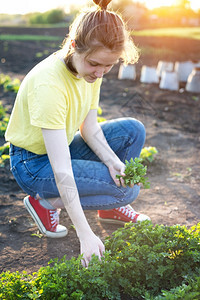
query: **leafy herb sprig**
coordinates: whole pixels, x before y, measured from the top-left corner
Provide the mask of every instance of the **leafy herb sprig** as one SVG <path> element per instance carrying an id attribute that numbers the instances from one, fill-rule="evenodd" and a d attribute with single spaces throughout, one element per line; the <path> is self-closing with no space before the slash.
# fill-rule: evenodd
<path id="1" fill-rule="evenodd" d="M 147 170 L 147 166 L 144 166 L 142 163 L 143 160 L 140 158 L 136 157 L 135 159 L 131 158 L 130 161 L 127 161 L 126 159 L 125 163 L 126 167 L 124 172 L 125 174 L 125 176 L 120 175 L 116 175 L 116 176 L 119 180 L 122 176 L 123 177 L 125 184 L 130 186 L 131 184 L 135 184 L 142 183 L 145 189 L 146 189 L 150 188 L 150 184 L 148 181 L 148 177 L 144 177 L 146 174 Z"/>

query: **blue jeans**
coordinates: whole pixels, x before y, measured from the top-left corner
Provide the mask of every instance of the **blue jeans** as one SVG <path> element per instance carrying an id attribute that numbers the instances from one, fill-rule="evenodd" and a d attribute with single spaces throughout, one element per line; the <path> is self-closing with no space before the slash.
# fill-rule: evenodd
<path id="1" fill-rule="evenodd" d="M 78 131 L 69 147 L 71 155 L 72 165 L 74 176 L 80 197 L 81 204 L 84 210 L 109 209 L 119 207 L 130 203 L 136 199 L 139 193 L 140 186 L 136 185 L 132 188 L 128 187 L 117 187 L 110 175 L 108 168 L 105 166 L 83 140 Z M 15 146 L 10 144 L 10 154 L 11 170 L 19 186 L 28 194 L 35 198 L 38 193 L 41 198 L 55 198 L 60 197 L 56 184 L 53 172 L 47 155 L 38 155 L 21 148 Z M 100 124 L 109 145 L 119 158 L 124 162 L 132 157 L 134 158 L 139 156 L 145 140 L 145 129 L 142 123 L 132 118 L 123 118 L 100 123 Z M 99 137 L 97 132 L 96 138 Z"/>

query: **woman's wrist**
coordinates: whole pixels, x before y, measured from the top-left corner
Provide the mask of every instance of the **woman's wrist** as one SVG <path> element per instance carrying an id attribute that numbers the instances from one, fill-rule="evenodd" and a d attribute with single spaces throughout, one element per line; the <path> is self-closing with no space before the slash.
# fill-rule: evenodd
<path id="1" fill-rule="evenodd" d="M 116 159 L 111 161 L 107 164 L 106 165 L 109 169 L 114 168 L 116 168 L 116 166 L 119 167 L 119 166 L 123 166 L 124 164 L 117 156 Z"/>
<path id="2" fill-rule="evenodd" d="M 94 235 L 94 233 L 88 224 L 88 228 L 86 228 L 76 229 L 77 237 L 80 239 L 78 240 L 82 240 L 88 238 L 88 236 L 93 235 Z"/>
<path id="3" fill-rule="evenodd" d="M 118 156 L 114 155 L 115 156 L 111 156 L 113 157 L 111 158 L 104 162 L 104 164 L 109 168 L 113 168 L 117 163 L 117 165 L 122 163 L 120 159 L 119 160 Z"/>

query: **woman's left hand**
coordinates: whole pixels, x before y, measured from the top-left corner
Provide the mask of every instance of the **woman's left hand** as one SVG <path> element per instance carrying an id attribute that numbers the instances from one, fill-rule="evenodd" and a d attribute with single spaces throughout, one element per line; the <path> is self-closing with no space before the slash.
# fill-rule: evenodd
<path id="1" fill-rule="evenodd" d="M 126 186 L 122 177 L 120 179 L 116 178 L 116 175 L 120 175 L 125 176 L 124 169 L 125 171 L 125 164 L 122 162 L 116 162 L 115 164 L 111 165 L 108 167 L 109 169 L 110 174 L 116 185 L 119 187 L 122 185 L 123 187 L 127 187 Z"/>

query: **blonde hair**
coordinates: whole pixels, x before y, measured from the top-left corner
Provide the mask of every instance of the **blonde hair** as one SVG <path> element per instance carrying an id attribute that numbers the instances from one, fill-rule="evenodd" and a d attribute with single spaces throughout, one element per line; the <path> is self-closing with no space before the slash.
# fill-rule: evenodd
<path id="1" fill-rule="evenodd" d="M 103 48 L 107 48 L 115 52 L 121 53 L 120 57 L 125 64 L 135 63 L 138 59 L 138 51 L 129 33 L 126 29 L 125 24 L 120 15 L 114 12 L 107 10 L 107 5 L 112 0 L 92 0 L 98 5 L 97 9 L 96 7 L 88 10 L 78 15 L 70 27 L 69 34 L 63 42 L 62 48 L 67 52 L 65 60 L 72 55 L 75 50 L 78 53 L 85 53 L 87 56 L 92 53 L 98 49 Z M 71 46 L 71 41 L 75 39 L 75 48 Z"/>

